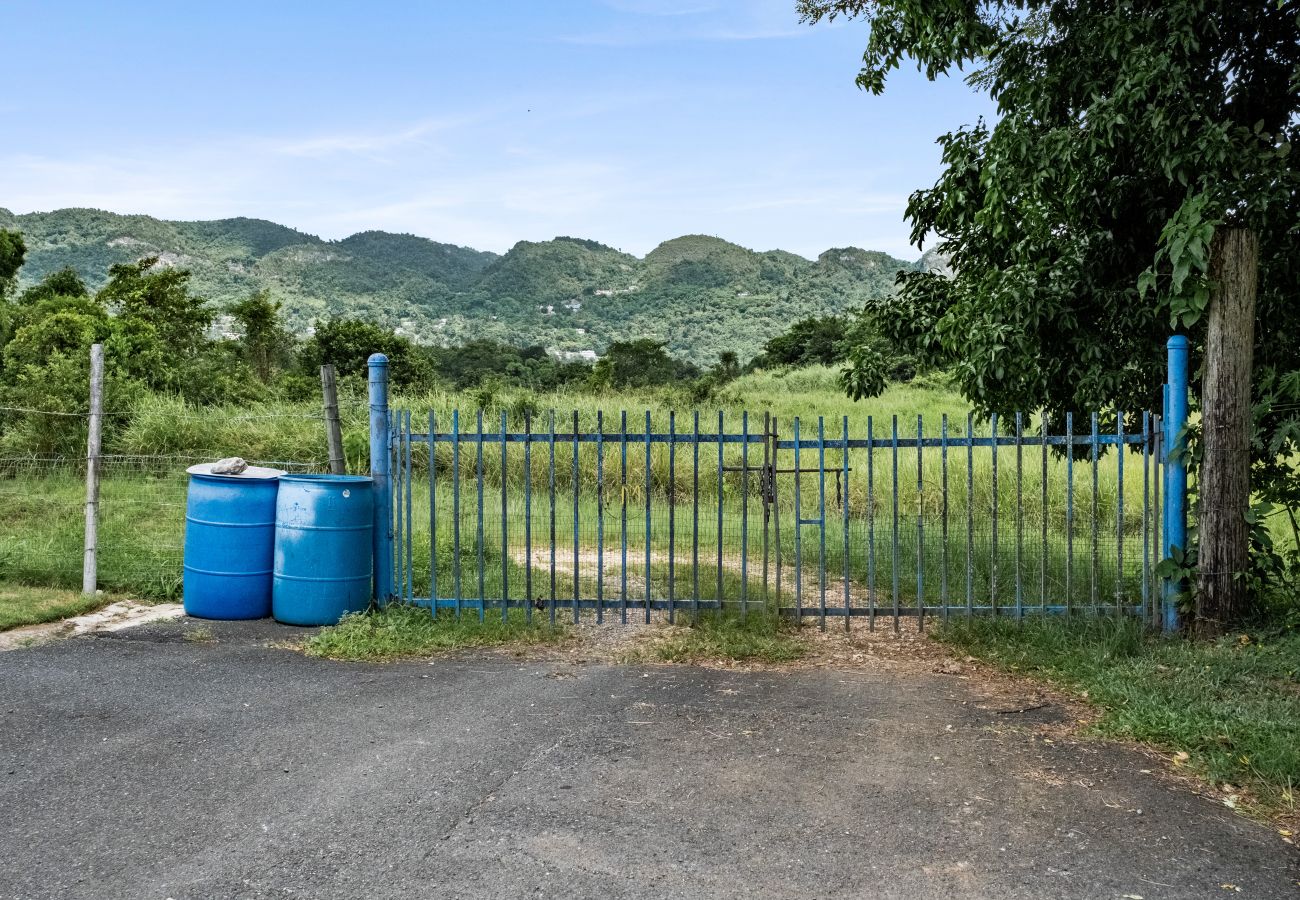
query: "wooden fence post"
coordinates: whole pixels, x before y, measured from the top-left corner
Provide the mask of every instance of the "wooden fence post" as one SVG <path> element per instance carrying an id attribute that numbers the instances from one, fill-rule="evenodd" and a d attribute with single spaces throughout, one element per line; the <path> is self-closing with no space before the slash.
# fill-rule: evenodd
<path id="1" fill-rule="evenodd" d="M 346 470 L 338 406 L 336 373 L 333 364 L 326 363 L 321 366 L 320 373 L 322 387 L 330 472 L 337 475 L 345 474 Z"/>
<path id="2" fill-rule="evenodd" d="M 97 587 L 97 521 L 98 515 L 103 391 L 104 385 L 104 363 L 103 344 L 95 343 L 90 348 L 90 406 L 88 422 L 87 464 L 82 594 L 95 594 Z"/>

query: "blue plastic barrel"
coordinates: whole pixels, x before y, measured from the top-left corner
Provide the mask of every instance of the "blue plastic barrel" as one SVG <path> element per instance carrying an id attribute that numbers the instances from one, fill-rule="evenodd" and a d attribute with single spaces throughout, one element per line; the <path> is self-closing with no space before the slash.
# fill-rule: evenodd
<path id="1" fill-rule="evenodd" d="M 277 621 L 297 625 L 327 625 L 337 623 L 345 613 L 364 610 L 370 604 L 373 549 L 373 483 L 370 477 L 338 475 L 289 475 L 282 477 L 276 506 L 272 604 L 272 613 Z"/>
<path id="2" fill-rule="evenodd" d="M 184 544 L 183 601 L 187 615 L 212 619 L 250 619 L 266 617 L 271 613 L 272 571 L 276 502 L 280 470 L 251 466 L 238 475 L 214 475 L 210 463 L 190 467 Z"/>

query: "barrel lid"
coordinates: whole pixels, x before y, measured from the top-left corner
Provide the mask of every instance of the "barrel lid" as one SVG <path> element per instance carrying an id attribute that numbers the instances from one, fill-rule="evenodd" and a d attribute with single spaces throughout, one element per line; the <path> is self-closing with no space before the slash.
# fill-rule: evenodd
<path id="1" fill-rule="evenodd" d="M 282 474 L 282 480 L 288 481 L 321 484 L 373 484 L 373 478 L 369 476 L 308 473 Z"/>
<path id="2" fill-rule="evenodd" d="M 216 464 L 211 462 L 194 465 L 186 470 L 188 474 L 205 476 L 215 478 L 242 480 L 275 480 L 287 473 L 283 470 L 251 465 L 238 474 L 221 473 L 221 474 L 214 473 L 210 470 Z"/>

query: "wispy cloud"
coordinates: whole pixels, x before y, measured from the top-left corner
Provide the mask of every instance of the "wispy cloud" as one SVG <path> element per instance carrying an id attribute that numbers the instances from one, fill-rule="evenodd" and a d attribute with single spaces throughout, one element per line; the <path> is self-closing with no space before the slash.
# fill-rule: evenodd
<path id="1" fill-rule="evenodd" d="M 605 5 L 622 15 L 607 27 L 560 36 L 559 40 L 572 44 L 594 46 L 630 46 L 674 42 L 731 42 L 795 38 L 811 33 L 811 29 L 800 25 L 792 4 L 783 0 L 750 0 L 697 4 L 667 0 L 605 0 Z"/>
<path id="2" fill-rule="evenodd" d="M 603 5 L 619 12 L 630 13 L 639 15 L 671 17 L 697 15 L 718 10 L 719 4 L 715 2 L 711 3 L 691 2 L 687 0 L 603 0 Z"/>
<path id="3" fill-rule="evenodd" d="M 366 154 L 387 150 L 424 139 L 440 128 L 433 123 L 422 124 L 394 132 L 390 131 L 336 133 L 289 140 L 276 146 L 277 152 L 292 156 L 317 157 L 341 153 Z"/>
<path id="4" fill-rule="evenodd" d="M 876 194 L 857 192 L 851 189 L 835 188 L 811 188 L 796 193 L 780 192 L 760 192 L 755 199 L 732 204 L 726 207 L 731 212 L 747 212 L 785 210 L 799 208 L 812 208 L 828 212 L 870 215 L 904 211 L 909 197 L 905 195 Z"/>

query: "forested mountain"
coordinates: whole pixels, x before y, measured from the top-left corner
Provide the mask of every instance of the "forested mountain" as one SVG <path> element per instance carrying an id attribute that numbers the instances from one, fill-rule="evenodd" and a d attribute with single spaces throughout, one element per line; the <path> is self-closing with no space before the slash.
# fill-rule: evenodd
<path id="1" fill-rule="evenodd" d="M 221 308 L 265 287 L 282 301 L 289 321 L 297 330 L 334 315 L 368 318 L 427 343 L 456 344 L 475 337 L 546 346 L 562 351 L 602 350 L 613 340 L 640 338 L 662 339 L 677 356 L 707 365 L 726 349 L 747 358 L 797 319 L 857 310 L 866 299 L 891 294 L 895 272 L 918 264 L 855 248 L 831 249 L 814 261 L 783 251 L 756 252 L 713 237 L 693 235 L 666 241 L 642 259 L 590 240 L 562 236 L 546 242 L 520 242 L 502 256 L 404 234 L 370 231 L 332 242 L 263 220 L 243 218 L 198 222 L 179 222 L 86 209 L 16 215 L 0 207 L 0 227 L 22 231 L 29 251 L 19 281 L 25 286 L 66 265 L 75 269 L 93 290 L 104 283 L 110 265 L 158 254 L 162 264 L 191 269 L 193 290 Z"/>

